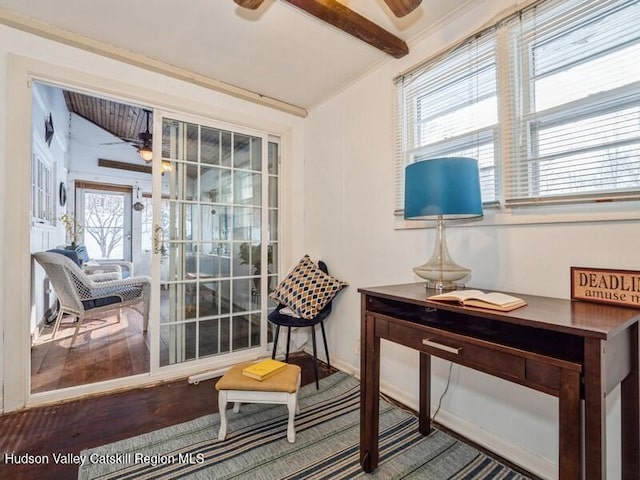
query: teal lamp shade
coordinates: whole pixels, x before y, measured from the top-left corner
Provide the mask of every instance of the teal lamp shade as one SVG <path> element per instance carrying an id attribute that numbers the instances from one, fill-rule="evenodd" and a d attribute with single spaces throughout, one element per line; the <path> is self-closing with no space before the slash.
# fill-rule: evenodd
<path id="1" fill-rule="evenodd" d="M 448 219 L 476 217 L 483 215 L 478 166 L 477 161 L 471 158 L 458 157 L 454 158 L 438 158 L 421 161 L 408 165 L 405 170 L 405 191 L 404 218 L 413 220 Z"/>
<path id="2" fill-rule="evenodd" d="M 431 258 L 424 264 L 413 269 L 417 275 L 427 280 L 427 288 L 438 290 L 450 290 L 463 286 L 457 282 L 470 275 L 471 270 L 456 264 L 452 259 L 447 249 L 445 235 L 445 220 L 478 217 L 483 215 L 478 165 L 476 159 L 460 157 L 430 159 L 408 165 L 405 170 L 405 189 L 404 218 L 408 220 L 437 220 L 435 248 Z"/>

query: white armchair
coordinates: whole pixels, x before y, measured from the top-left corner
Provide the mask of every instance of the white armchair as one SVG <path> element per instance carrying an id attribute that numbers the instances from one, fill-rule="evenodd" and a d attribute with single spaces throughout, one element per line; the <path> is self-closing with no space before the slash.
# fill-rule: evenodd
<path id="1" fill-rule="evenodd" d="M 52 338 L 55 338 L 63 316 L 68 314 L 78 318 L 76 328 L 71 342 L 72 347 L 85 317 L 92 314 L 114 309 L 118 309 L 118 321 L 120 321 L 120 308 L 125 307 L 130 307 L 135 309 L 143 315 L 143 330 L 147 331 L 151 281 L 150 277 L 146 276 L 131 277 L 124 279 L 113 280 L 114 273 L 104 273 L 97 276 L 90 276 L 66 255 L 53 252 L 40 252 L 34 254 L 35 259 L 44 269 L 58 297 L 60 307 L 55 322 Z"/>

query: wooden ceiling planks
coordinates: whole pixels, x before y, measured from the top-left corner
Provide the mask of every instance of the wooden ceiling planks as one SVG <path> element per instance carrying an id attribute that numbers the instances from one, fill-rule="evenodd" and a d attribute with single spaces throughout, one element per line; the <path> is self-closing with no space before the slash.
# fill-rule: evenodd
<path id="1" fill-rule="evenodd" d="M 146 116 L 143 108 L 114 101 L 70 91 L 63 91 L 66 104 L 69 111 L 74 113 L 123 140 L 138 140 L 138 133 L 146 131 Z M 149 127 L 152 131 L 153 116 L 150 116 Z"/>

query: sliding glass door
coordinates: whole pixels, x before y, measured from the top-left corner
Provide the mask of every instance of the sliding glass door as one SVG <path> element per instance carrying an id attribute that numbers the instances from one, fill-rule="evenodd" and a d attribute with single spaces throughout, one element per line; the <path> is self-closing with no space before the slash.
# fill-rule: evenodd
<path id="1" fill-rule="evenodd" d="M 158 113 L 156 134 L 161 135 L 161 159 L 154 159 L 154 265 L 158 319 L 159 367 L 193 361 L 217 355 L 229 355 L 249 349 L 266 349 L 268 341 L 266 315 L 269 305 L 267 293 L 277 282 L 278 222 L 278 171 L 279 141 L 262 132 L 248 131 L 212 124 L 205 124 Z"/>

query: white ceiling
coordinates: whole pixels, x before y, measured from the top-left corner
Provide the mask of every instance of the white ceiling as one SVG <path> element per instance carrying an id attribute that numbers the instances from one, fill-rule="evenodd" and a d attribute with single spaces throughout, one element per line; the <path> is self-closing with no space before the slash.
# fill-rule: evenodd
<path id="1" fill-rule="evenodd" d="M 325 99 L 381 61 L 395 61 L 392 57 L 280 0 L 266 0 L 258 10 L 250 11 L 239 7 L 231 0 L 0 0 L 0 9 L 48 24 L 177 67 L 306 109 Z M 344 4 L 407 42 L 411 50 L 411 40 L 461 8 L 471 0 L 424 0 L 419 8 L 404 18 L 398 20 L 381 0 L 341 0 Z"/>

